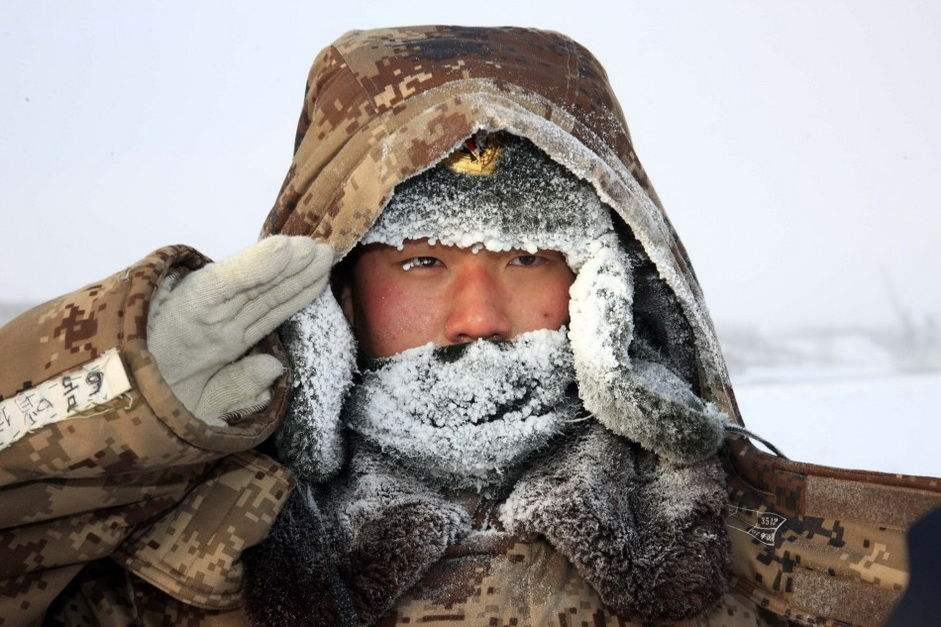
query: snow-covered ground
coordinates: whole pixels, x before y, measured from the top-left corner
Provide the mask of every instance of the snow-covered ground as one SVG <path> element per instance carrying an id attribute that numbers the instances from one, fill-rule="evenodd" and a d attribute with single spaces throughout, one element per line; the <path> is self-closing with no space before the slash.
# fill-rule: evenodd
<path id="1" fill-rule="evenodd" d="M 941 457 L 938 453 L 938 442 L 941 438 L 941 338 L 933 317 L 917 323 L 912 316 L 901 316 L 899 325 L 877 328 L 824 327 L 769 331 L 725 325 L 722 341 L 734 388 L 746 426 L 776 445 L 785 455 L 796 460 L 834 466 L 907 474 L 941 476 Z"/>
<path id="2" fill-rule="evenodd" d="M 921 373 L 899 373 L 863 376 L 842 379 L 826 378 L 796 382 L 744 383 L 734 387 L 745 423 L 748 427 L 774 444 L 791 459 L 841 467 L 920 475 L 941 476 L 941 416 L 938 409 L 941 404 L 941 371 Z"/>

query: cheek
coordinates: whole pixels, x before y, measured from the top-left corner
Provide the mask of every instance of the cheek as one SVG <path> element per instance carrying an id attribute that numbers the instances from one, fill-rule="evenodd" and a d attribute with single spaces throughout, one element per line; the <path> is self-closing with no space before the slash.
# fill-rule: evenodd
<path id="1" fill-rule="evenodd" d="M 354 294 L 356 313 L 356 335 L 362 349 L 372 357 L 384 357 L 435 340 L 438 319 L 442 316 L 440 301 L 433 292 L 405 282 L 396 282 L 375 276 L 369 279 L 360 281 Z"/>
<path id="2" fill-rule="evenodd" d="M 541 303 L 541 310 L 543 318 L 549 327 L 557 329 L 567 322 L 569 317 L 569 283 L 559 284 L 554 284 L 550 289 L 546 290 L 544 299 Z"/>
<path id="3" fill-rule="evenodd" d="M 512 299 L 508 314 L 514 322 L 514 328 L 519 333 L 543 328 L 558 329 L 569 320 L 569 288 L 573 278 L 568 274 L 560 274 L 542 282 L 533 283 L 514 290 L 516 296 Z"/>

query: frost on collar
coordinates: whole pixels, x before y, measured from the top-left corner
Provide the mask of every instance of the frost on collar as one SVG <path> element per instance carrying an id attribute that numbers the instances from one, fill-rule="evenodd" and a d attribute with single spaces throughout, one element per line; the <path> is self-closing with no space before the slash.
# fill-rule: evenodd
<path id="1" fill-rule="evenodd" d="M 430 343 L 371 363 L 359 385 L 355 386 L 345 412 L 345 423 L 389 456 L 418 471 L 429 479 L 454 487 L 481 489 L 497 481 L 564 430 L 567 424 L 583 413 L 571 387 L 575 376 L 565 328 L 555 331 L 546 329 L 527 332 L 508 342 L 481 341 L 438 348 Z"/>
<path id="2" fill-rule="evenodd" d="M 399 184 L 388 204 L 359 244 L 381 243 L 400 248 L 406 240 L 428 239 L 429 243 L 495 251 L 518 249 L 533 253 L 540 249 L 561 251 L 574 272 L 580 268 L 599 241 L 615 237 L 611 216 L 589 183 L 578 178 L 527 140 L 507 133 L 490 135 L 490 142 L 497 142 L 501 150 L 493 173 L 485 176 L 461 173 L 439 164 Z"/>

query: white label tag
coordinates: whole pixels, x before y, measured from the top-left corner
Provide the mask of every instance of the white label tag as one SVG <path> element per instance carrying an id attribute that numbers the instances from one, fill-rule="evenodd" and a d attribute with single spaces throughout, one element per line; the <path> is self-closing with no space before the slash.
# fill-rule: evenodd
<path id="1" fill-rule="evenodd" d="M 130 390 L 131 386 L 117 348 L 112 348 L 93 360 L 73 370 L 42 383 L 0 403 L 0 450 L 4 449 L 29 433 L 49 424 L 68 419 L 97 405 L 105 403 Z"/>
<path id="2" fill-rule="evenodd" d="M 772 512 L 767 511 L 759 513 L 758 517 L 759 519 L 758 524 L 752 526 L 746 532 L 763 544 L 770 546 L 775 546 L 776 534 L 787 518 L 782 515 Z"/>

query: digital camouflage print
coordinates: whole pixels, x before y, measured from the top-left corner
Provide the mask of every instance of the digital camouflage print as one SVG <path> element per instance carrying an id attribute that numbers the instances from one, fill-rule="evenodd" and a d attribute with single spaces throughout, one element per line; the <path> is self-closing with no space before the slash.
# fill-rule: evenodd
<path id="1" fill-rule="evenodd" d="M 146 350 L 145 324 L 148 304 L 156 285 L 172 266 L 198 267 L 208 260 L 186 246 L 160 249 L 126 271 L 29 311 L 0 329 L 0 352 L 5 358 L 0 395 L 7 400 L 117 347 L 133 389 L 93 411 L 40 428 L 0 451 L 0 625 L 57 624 L 242 624 L 239 557 L 242 550 L 260 541 L 285 500 L 293 480 L 280 465 L 252 450 L 276 428 L 285 406 L 289 374 L 279 380 L 270 407 L 227 428 L 209 427 L 195 418 L 171 395 Z M 684 330 L 674 347 L 693 354 L 698 392 L 741 423 L 721 351 L 692 267 L 633 149 L 624 118 L 599 62 L 579 44 L 557 33 L 529 29 L 421 26 L 349 32 L 318 54 L 308 78 L 292 164 L 261 234 L 308 235 L 328 241 L 342 254 L 350 250 L 373 222 L 399 182 L 437 162 L 477 129 L 504 130 L 523 136 L 589 183 L 620 218 L 622 234 L 646 260 L 637 284 L 667 309 Z M 905 531 L 919 515 L 941 504 L 941 484 L 935 479 L 836 469 L 773 458 L 736 437 L 722 451 L 731 503 L 727 521 L 732 548 L 732 589 L 715 609 L 692 625 L 879 624 L 906 585 Z M 499 536 L 453 549 L 385 619 L 387 624 L 594 625 L 627 624 L 601 606 L 594 591 L 543 540 Z M 269 337 L 260 348 L 282 357 L 277 338 Z M 665 334 L 670 329 L 657 317 L 644 321 Z"/>
<path id="2" fill-rule="evenodd" d="M 129 572 L 185 602 L 209 608 L 238 605 L 240 580 L 237 560 L 242 550 L 262 539 L 294 483 L 290 473 L 253 449 L 275 429 L 287 399 L 288 374 L 277 382 L 270 407 L 227 428 L 210 427 L 189 413 L 164 383 L 146 347 L 145 327 L 148 302 L 158 282 L 171 266 L 197 268 L 208 261 L 191 248 L 176 246 L 160 249 L 138 263 L 102 281 L 32 309 L 0 328 L 0 352 L 6 361 L 0 376 L 0 399 L 12 399 L 117 347 L 132 388 L 128 392 L 68 419 L 40 426 L 0 450 L 0 625 L 30 624 L 40 620 L 51 602 L 85 566 L 105 557 L 121 562 Z M 271 336 L 259 348 L 283 358 L 278 340 Z M 33 394 L 32 405 L 40 408 L 43 399 Z"/>

